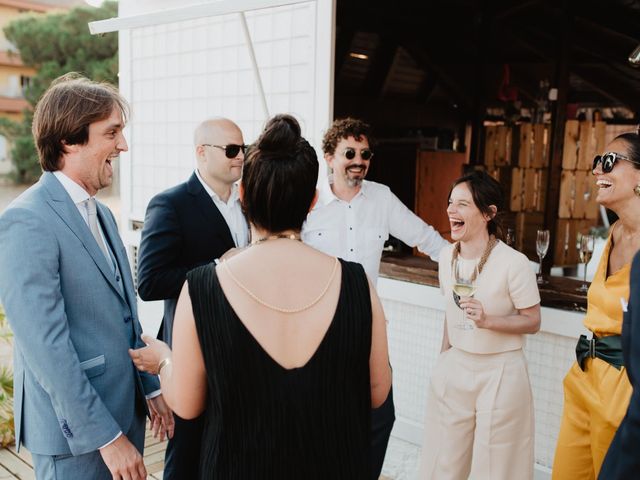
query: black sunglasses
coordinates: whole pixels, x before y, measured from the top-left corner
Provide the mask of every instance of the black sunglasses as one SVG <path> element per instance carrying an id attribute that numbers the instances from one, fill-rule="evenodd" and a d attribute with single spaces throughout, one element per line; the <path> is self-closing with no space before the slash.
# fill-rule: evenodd
<path id="1" fill-rule="evenodd" d="M 345 157 L 349 160 L 353 160 L 354 159 L 356 155 L 356 151 L 355 149 L 351 147 L 347 147 L 344 151 L 343 153 Z M 360 151 L 360 155 L 362 159 L 366 161 L 371 159 L 373 155 L 373 152 L 369 149 L 363 149 L 361 150 Z"/>
<path id="2" fill-rule="evenodd" d="M 598 155 L 594 158 L 592 167 L 592 171 L 596 169 L 597 166 L 600 162 L 602 165 L 602 170 L 604 173 L 608 173 L 612 171 L 615 165 L 618 160 L 622 160 L 634 162 L 627 157 L 622 155 L 615 152 L 607 152 L 602 155 Z"/>
<path id="3" fill-rule="evenodd" d="M 225 151 L 225 156 L 230 159 L 236 158 L 238 154 L 242 149 L 243 155 L 248 147 L 247 145 L 240 145 L 234 144 L 222 145 L 202 144 L 202 146 L 206 146 L 213 147 L 221 149 Z"/>

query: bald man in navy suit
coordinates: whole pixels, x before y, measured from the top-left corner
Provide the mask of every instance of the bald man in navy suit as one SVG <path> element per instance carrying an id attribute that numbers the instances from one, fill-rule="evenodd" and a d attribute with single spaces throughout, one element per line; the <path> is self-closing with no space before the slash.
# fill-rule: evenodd
<path id="1" fill-rule="evenodd" d="M 159 337 L 171 346 L 173 322 L 178 297 L 189 270 L 213 261 L 232 248 L 246 246 L 249 235 L 248 226 L 242 212 L 237 183 L 241 176 L 245 147 L 241 129 L 229 119 L 215 118 L 202 122 L 196 129 L 194 135 L 194 151 L 198 167 L 187 181 L 156 195 L 150 202 L 146 213 L 139 251 L 138 292 L 142 300 L 164 300 L 164 314 Z M 176 417 L 175 435 L 169 442 L 166 452 L 164 480 L 188 480 L 197 478 L 200 461 L 200 440 L 204 426 L 204 414 L 196 419 L 187 420 Z"/>

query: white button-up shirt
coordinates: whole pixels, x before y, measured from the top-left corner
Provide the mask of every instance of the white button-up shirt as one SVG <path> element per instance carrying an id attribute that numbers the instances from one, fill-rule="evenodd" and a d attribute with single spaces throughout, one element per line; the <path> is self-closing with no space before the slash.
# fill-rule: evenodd
<path id="1" fill-rule="evenodd" d="M 88 227 L 88 215 L 87 208 L 85 203 L 90 197 L 89 193 L 82 187 L 70 178 L 60 171 L 54 171 L 53 174 L 60 182 L 73 201 L 82 217 L 87 225 Z M 107 245 L 107 242 L 100 221 L 97 222 L 99 232 L 105 245 Z"/>
<path id="2" fill-rule="evenodd" d="M 332 175 L 321 186 L 317 204 L 310 213 L 303 227 L 302 238 L 305 243 L 325 253 L 362 264 L 365 271 L 375 285 L 377 281 L 383 247 L 390 234 L 412 247 L 416 247 L 437 262 L 441 249 L 449 243 L 436 231 L 404 205 L 391 191 L 387 186 L 371 181 L 363 181 L 360 190 L 350 202 L 343 201 L 334 195 L 331 189 Z"/>
<path id="3" fill-rule="evenodd" d="M 243 214 L 240 201 L 238 184 L 234 183 L 231 190 L 231 193 L 227 202 L 223 201 L 206 183 L 202 178 L 198 170 L 194 172 L 205 190 L 211 198 L 225 220 L 228 226 L 235 244 L 239 248 L 246 246 L 248 244 L 249 234 L 247 222 Z"/>

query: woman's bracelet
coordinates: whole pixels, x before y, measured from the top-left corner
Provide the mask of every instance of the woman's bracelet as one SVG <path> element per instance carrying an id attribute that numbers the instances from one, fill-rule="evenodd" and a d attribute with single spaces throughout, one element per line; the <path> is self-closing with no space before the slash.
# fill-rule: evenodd
<path id="1" fill-rule="evenodd" d="M 171 357 L 165 357 L 158 365 L 158 375 L 162 374 L 161 373 L 161 370 L 166 366 L 172 363 L 171 361 Z"/>

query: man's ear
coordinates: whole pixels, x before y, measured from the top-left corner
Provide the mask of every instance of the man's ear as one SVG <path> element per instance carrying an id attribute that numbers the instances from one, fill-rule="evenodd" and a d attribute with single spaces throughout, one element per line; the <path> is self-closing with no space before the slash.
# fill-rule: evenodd
<path id="1" fill-rule="evenodd" d="M 324 156 L 324 158 L 328 166 L 333 170 L 333 166 L 334 154 L 325 153 Z"/>
<path id="2" fill-rule="evenodd" d="M 204 151 L 205 147 L 202 145 L 196 145 L 195 152 L 198 159 L 202 158 L 204 155 Z"/>
<path id="3" fill-rule="evenodd" d="M 66 140 L 61 140 L 61 141 L 63 153 L 74 153 L 78 151 L 78 147 L 80 147 L 76 144 L 68 144 Z"/>

